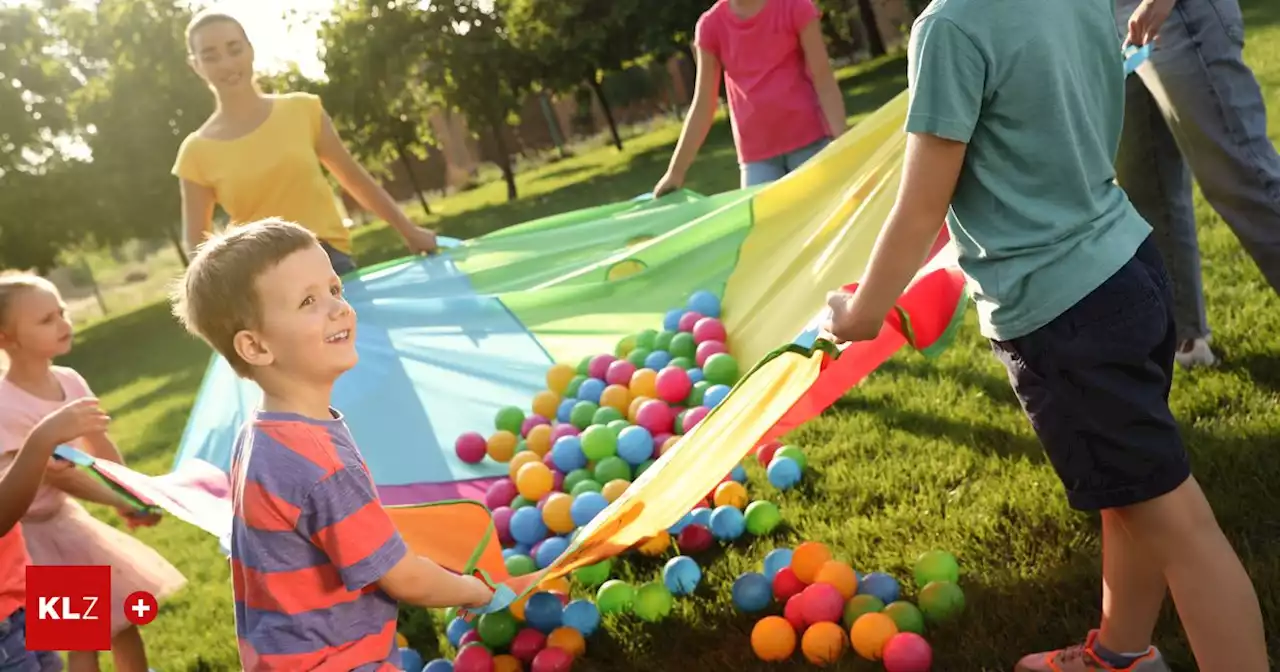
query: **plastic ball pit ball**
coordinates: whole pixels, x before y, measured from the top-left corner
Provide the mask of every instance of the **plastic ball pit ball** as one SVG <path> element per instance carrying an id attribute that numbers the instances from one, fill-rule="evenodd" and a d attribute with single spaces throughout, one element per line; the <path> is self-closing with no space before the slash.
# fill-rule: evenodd
<path id="1" fill-rule="evenodd" d="M 667 562 L 662 571 L 663 581 L 668 590 L 675 595 L 691 595 L 696 589 L 700 582 L 702 575 L 701 569 L 691 557 L 681 555 L 673 558 Z"/>
<path id="2" fill-rule="evenodd" d="M 687 309 L 705 316 L 719 318 L 721 315 L 721 304 L 719 298 L 714 294 L 705 290 L 699 290 L 692 293 L 688 299 L 686 305 Z"/>
<path id="3" fill-rule="evenodd" d="M 599 586 L 609 579 L 612 568 L 612 560 L 606 559 L 597 563 L 576 569 L 572 573 L 574 579 L 585 587 L 589 588 Z"/>
<path id="4" fill-rule="evenodd" d="M 868 613 L 859 617 L 854 623 L 850 631 L 850 640 L 856 652 L 861 656 L 869 660 L 880 660 L 885 646 L 892 637 L 898 633 L 896 625 L 890 617 L 882 613 Z"/>
<path id="5" fill-rule="evenodd" d="M 716 507 L 713 512 L 710 519 L 710 528 L 714 537 L 722 541 L 732 541 L 738 539 L 745 530 L 745 520 L 743 514 L 739 509 L 732 506 L 725 505 Z"/>
<path id="6" fill-rule="evenodd" d="M 844 601 L 851 599 L 856 593 L 858 586 L 857 576 L 852 568 L 846 563 L 836 560 L 830 560 L 822 564 L 815 576 L 815 583 L 828 584 L 836 588 L 840 593 Z"/>
<path id="7" fill-rule="evenodd" d="M 503 463 L 509 461 L 514 454 L 518 440 L 515 433 L 505 430 L 499 430 L 489 437 L 486 448 L 488 456 L 495 461 Z"/>
<path id="8" fill-rule="evenodd" d="M 924 615 L 916 605 L 910 602 L 900 600 L 884 607 L 883 612 L 894 620 L 899 632 L 924 635 L 925 623 Z"/>
<path id="9" fill-rule="evenodd" d="M 734 582 L 732 588 L 732 599 L 736 607 L 741 611 L 748 613 L 758 612 L 768 606 L 772 598 L 772 590 L 769 582 L 761 573 L 749 572 L 741 575 Z"/>
<path id="10" fill-rule="evenodd" d="M 558 394 L 563 394 L 572 380 L 577 374 L 573 368 L 566 364 L 559 363 L 550 367 L 547 372 L 546 377 L 547 389 Z"/>
<path id="11" fill-rule="evenodd" d="M 682 314 L 677 324 L 677 329 L 681 332 L 691 332 L 698 321 L 704 318 L 702 314 L 696 311 L 691 310 Z"/>
<path id="12" fill-rule="evenodd" d="M 806 587 L 800 594 L 802 601 L 803 614 L 806 622 L 812 624 L 826 622 L 837 623 L 843 614 L 845 602 L 840 592 L 836 587 L 822 583 L 815 583 Z"/>
<path id="13" fill-rule="evenodd" d="M 428 662 L 421 672 L 455 672 L 455 668 L 452 662 L 441 658 L 438 658 Z"/>
<path id="14" fill-rule="evenodd" d="M 484 501 L 486 506 L 492 510 L 509 505 L 518 492 L 515 483 L 510 479 L 502 479 L 495 482 L 487 489 Z"/>
<path id="15" fill-rule="evenodd" d="M 527 625 L 544 634 L 548 634 L 562 625 L 563 607 L 558 597 L 551 593 L 543 591 L 532 594 L 525 605 L 524 618 Z"/>
<path id="16" fill-rule="evenodd" d="M 446 630 L 446 636 L 451 645 L 455 647 L 461 646 L 462 637 L 468 632 L 472 631 L 472 625 L 463 619 L 455 617 L 450 622 Z"/>
<path id="17" fill-rule="evenodd" d="M 477 621 L 475 630 L 479 635 L 482 642 L 488 646 L 496 649 L 506 647 L 514 638 L 519 629 L 519 625 L 516 619 L 509 611 L 503 610 L 482 615 Z"/>
<path id="18" fill-rule="evenodd" d="M 874 613 L 883 611 L 885 607 L 884 603 L 878 598 L 872 595 L 857 595 L 846 603 L 842 619 L 842 622 L 846 628 L 851 628 L 858 618 L 867 613 Z"/>
<path id="19" fill-rule="evenodd" d="M 494 429 L 503 430 L 515 434 L 520 432 L 521 425 L 526 417 L 524 413 L 519 407 L 509 406 L 499 410 L 495 417 Z"/>
<path id="20" fill-rule="evenodd" d="M 547 647 L 537 654 L 530 667 L 530 672 L 567 672 L 571 669 L 574 658 L 572 654 L 559 648 Z"/>
<path id="21" fill-rule="evenodd" d="M 455 451 L 458 457 L 465 463 L 474 464 L 481 462 L 487 454 L 487 440 L 477 432 L 467 432 L 458 437 L 455 443 Z"/>
<path id="22" fill-rule="evenodd" d="M 662 582 L 650 582 L 640 587 L 635 593 L 632 610 L 637 617 L 646 622 L 659 622 L 669 615 L 673 605 L 673 596 Z"/>
<path id="23" fill-rule="evenodd" d="M 599 626 L 601 618 L 600 612 L 592 602 L 579 599 L 571 602 L 565 607 L 562 613 L 562 620 L 563 626 L 575 629 L 584 637 L 590 637 Z"/>
<path id="24" fill-rule="evenodd" d="M 789 567 L 783 567 L 776 572 L 771 582 L 773 592 L 776 599 L 781 602 L 785 602 L 805 589 L 807 585 L 796 577 L 793 570 Z"/>
<path id="25" fill-rule="evenodd" d="M 489 650 L 483 645 L 478 643 L 472 643 L 462 647 L 455 658 L 453 664 L 454 672 L 491 672 L 493 667 L 493 657 Z"/>
<path id="26" fill-rule="evenodd" d="M 727 353 L 718 353 L 708 357 L 702 365 L 702 369 L 706 380 L 714 385 L 721 385 L 732 386 L 739 379 L 739 367 L 735 358 Z"/>
<path id="27" fill-rule="evenodd" d="M 764 575 L 772 581 L 776 574 L 782 569 L 790 566 L 793 553 L 791 549 L 779 548 L 769 552 L 764 558 L 763 563 Z M 748 523 L 748 528 L 750 531 L 751 520 L 750 507 L 748 507 L 747 519 Z"/>
<path id="28" fill-rule="evenodd" d="M 833 558 L 830 549 L 824 544 L 820 542 L 809 541 L 802 543 L 795 548 L 792 556 L 791 567 L 797 577 L 803 582 L 807 584 L 813 583 L 818 571 L 824 563 Z"/>
<path id="29" fill-rule="evenodd" d="M 753 651 L 758 658 L 767 662 L 781 662 L 791 657 L 796 647 L 797 637 L 795 630 L 786 619 L 776 616 L 768 616 L 756 623 L 752 630 L 751 637 L 751 643 Z"/>
<path id="30" fill-rule="evenodd" d="M 596 604 L 602 614 L 615 613 L 625 613 L 632 609 L 635 591 L 631 585 L 621 580 L 612 579 L 605 582 L 597 591 Z"/>
<path id="31" fill-rule="evenodd" d="M 923 553 L 917 560 L 914 567 L 914 577 L 917 587 L 922 588 L 933 581 L 940 581 L 958 583 L 959 579 L 959 566 L 954 556 L 944 551 L 933 550 Z"/>
<path id="32" fill-rule="evenodd" d="M 931 669 L 933 656 L 931 648 L 927 641 L 918 634 L 909 632 L 901 632 L 891 638 L 885 646 L 883 652 L 883 662 L 886 672 L 927 672 Z"/>
<path id="33" fill-rule="evenodd" d="M 768 480 L 774 487 L 780 490 L 788 490 L 800 482 L 803 472 L 798 463 L 787 457 L 775 456 L 766 471 Z"/>
<path id="34" fill-rule="evenodd" d="M 522 672 L 523 666 L 520 660 L 509 654 L 502 654 L 494 657 L 493 666 L 493 672 Z"/>
<path id="35" fill-rule="evenodd" d="M 684 553 L 700 553 L 709 549 L 714 544 L 714 539 L 709 529 L 703 525 L 692 524 L 685 527 L 678 535 L 677 544 Z"/>
<path id="36" fill-rule="evenodd" d="M 809 662 L 820 667 L 825 667 L 839 660 L 843 655 L 849 640 L 844 630 L 838 624 L 827 622 L 810 625 L 805 631 L 801 641 L 802 652 Z"/>
<path id="37" fill-rule="evenodd" d="M 535 460 L 521 467 L 516 476 L 516 486 L 520 495 L 532 501 L 537 501 L 551 492 L 554 482 L 553 472 L 539 460 Z"/>
<path id="38" fill-rule="evenodd" d="M 804 618 L 802 606 L 803 602 L 798 593 L 787 600 L 784 606 L 783 616 L 792 626 L 797 632 L 802 634 L 809 625 Z"/>
<path id="39" fill-rule="evenodd" d="M 746 507 L 748 502 L 748 495 L 745 487 L 741 484 L 735 481 L 728 481 L 720 484 L 716 487 L 714 495 L 714 501 L 717 506 L 730 506 L 738 509 L 742 509 Z"/>
<path id="40" fill-rule="evenodd" d="M 926 585 L 919 594 L 917 601 L 920 608 L 928 620 L 935 622 L 944 622 L 960 614 L 965 606 L 965 597 L 958 585 L 954 583 L 941 581 L 935 581 Z"/>
<path id="41" fill-rule="evenodd" d="M 561 627 L 552 632 L 548 637 L 547 644 L 548 648 L 557 648 L 566 652 L 575 657 L 583 655 L 586 651 L 586 646 L 584 637 L 577 630 L 567 627 Z"/>
<path id="42" fill-rule="evenodd" d="M 546 646 L 546 635 L 535 628 L 526 628 L 517 633 L 510 646 L 511 654 L 525 664 L 531 663 L 536 654 Z"/>
<path id="43" fill-rule="evenodd" d="M 797 447 L 788 445 L 784 445 L 774 453 L 774 458 L 785 457 L 792 459 L 798 464 L 802 473 L 807 467 L 807 456 Z"/>
<path id="44" fill-rule="evenodd" d="M 773 502 L 762 500 L 758 500 L 749 504 L 745 511 L 746 531 L 756 536 L 768 535 L 781 523 L 782 518 L 778 506 Z"/>

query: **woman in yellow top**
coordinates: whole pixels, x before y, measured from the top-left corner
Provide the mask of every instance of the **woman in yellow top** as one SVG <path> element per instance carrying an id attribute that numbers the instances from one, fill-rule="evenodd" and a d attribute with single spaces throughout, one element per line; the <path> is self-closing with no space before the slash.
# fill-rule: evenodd
<path id="1" fill-rule="evenodd" d="M 430 253 L 437 249 L 435 233 L 414 225 L 382 187 L 354 159 L 341 142 L 318 96 L 304 93 L 265 95 L 256 86 L 253 75 L 254 52 L 242 25 L 230 15 L 208 11 L 195 16 L 186 31 L 192 69 L 214 90 L 217 106 L 211 117 L 182 143 L 172 173 L 180 178 L 186 248 L 191 251 L 210 233 L 215 202 L 229 213 L 232 226 L 268 217 L 279 217 L 307 227 L 321 240 L 338 275 L 355 270 L 350 236 L 321 168 L 322 163 L 360 204 L 388 222 L 400 233 L 412 253 Z"/>

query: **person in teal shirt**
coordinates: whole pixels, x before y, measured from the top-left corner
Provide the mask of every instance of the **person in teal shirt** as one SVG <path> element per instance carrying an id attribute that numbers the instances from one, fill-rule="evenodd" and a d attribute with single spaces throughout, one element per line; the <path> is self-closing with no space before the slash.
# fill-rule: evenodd
<path id="1" fill-rule="evenodd" d="M 896 301 L 924 261 L 940 227 L 946 223 L 977 309 L 981 333 L 989 340 L 1075 509 L 1101 512 L 1103 533 L 1103 617 L 1080 645 L 1024 656 L 1015 669 L 1020 672 L 1164 672 L 1170 669 L 1151 642 L 1165 593 L 1171 590 L 1200 669 L 1265 672 L 1268 662 L 1259 604 L 1254 588 L 1191 473 L 1187 453 L 1168 402 L 1176 346 L 1171 285 L 1148 226 L 1116 183 L 1114 165 L 1123 123 L 1125 80 L 1121 37 L 1115 26 L 1113 0 L 935 0 L 915 22 L 909 42 L 907 140 L 900 192 L 857 289 L 830 295 L 827 330 L 837 342 L 874 339 Z M 1174 0 L 1145 0 L 1146 11 L 1134 15 L 1126 42 L 1143 45 L 1168 15 Z"/>

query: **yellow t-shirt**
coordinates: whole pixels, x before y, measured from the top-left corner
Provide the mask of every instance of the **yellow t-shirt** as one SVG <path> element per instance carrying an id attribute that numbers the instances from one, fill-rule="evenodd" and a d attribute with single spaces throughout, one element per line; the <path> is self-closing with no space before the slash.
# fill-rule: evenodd
<path id="1" fill-rule="evenodd" d="M 351 237 L 336 206 L 334 194 L 323 173 L 317 152 L 322 120 L 322 105 L 318 96 L 296 92 L 272 97 L 273 105 L 267 120 L 249 134 L 230 141 L 207 138 L 192 132 L 181 144 L 172 172 L 176 176 L 213 189 L 217 200 L 230 217 L 232 226 L 276 216 L 303 226 L 340 251 L 351 255 Z"/>

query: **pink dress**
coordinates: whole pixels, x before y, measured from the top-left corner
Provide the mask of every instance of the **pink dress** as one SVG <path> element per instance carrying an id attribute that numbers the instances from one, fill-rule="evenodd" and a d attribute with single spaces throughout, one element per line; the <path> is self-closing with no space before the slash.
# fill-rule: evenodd
<path id="1" fill-rule="evenodd" d="M 134 591 L 146 590 L 162 601 L 185 585 L 186 579 L 178 570 L 153 549 L 134 537 L 93 517 L 79 502 L 51 486 L 41 485 L 31 506 L 22 521 L 22 528 L 31 562 L 38 565 L 110 565 L 112 569 L 113 635 L 129 627 L 124 610 L 125 599 Z M 92 395 L 87 383 L 72 368 L 54 367 L 53 372 L 61 383 L 66 399 L 56 402 L 36 397 L 4 379 L 0 379 L 0 473 L 6 471 L 31 429 L 44 417 L 74 399 Z M 74 446 L 88 452 L 82 441 Z"/>

